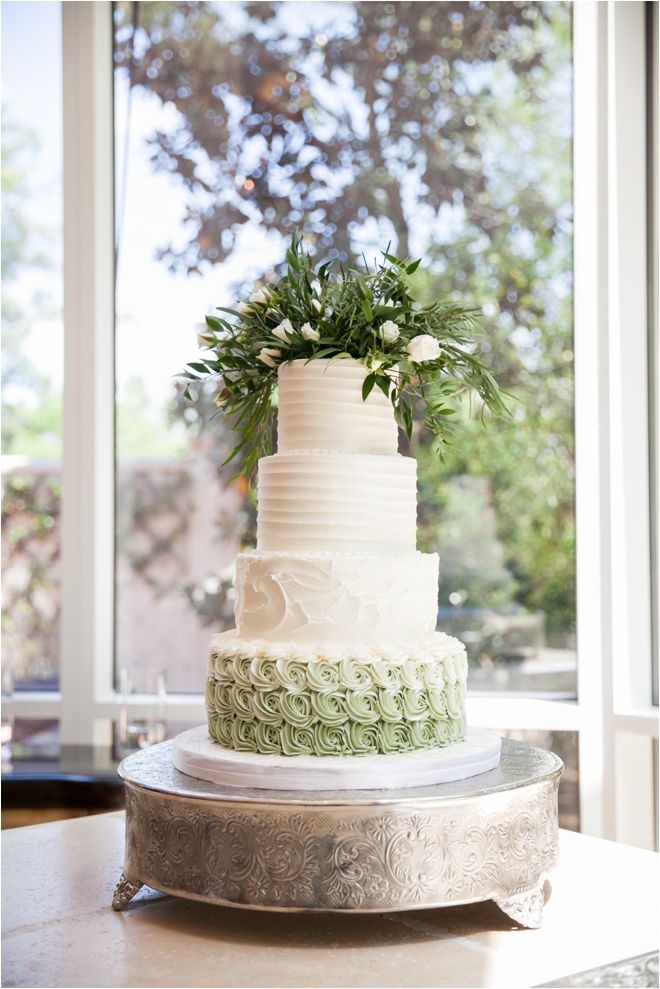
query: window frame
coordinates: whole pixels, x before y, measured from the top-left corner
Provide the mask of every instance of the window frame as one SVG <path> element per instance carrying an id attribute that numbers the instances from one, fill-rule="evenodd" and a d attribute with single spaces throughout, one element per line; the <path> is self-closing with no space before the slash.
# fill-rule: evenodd
<path id="1" fill-rule="evenodd" d="M 644 2 L 574 3 L 575 374 L 578 655 L 578 702 L 554 701 L 508 696 L 468 697 L 468 720 L 478 726 L 579 732 L 581 830 L 589 834 L 654 847 L 652 739 L 658 739 L 658 708 L 652 705 L 651 472 L 657 468 L 649 444 L 650 389 L 647 311 L 646 38 Z M 110 0 L 62 4 L 63 30 L 64 171 L 64 308 L 65 344 L 62 539 L 62 613 L 59 693 L 15 693 L 14 708 L 17 717 L 59 717 L 61 744 L 108 744 L 121 701 L 114 687 L 114 568 L 115 564 L 113 60 L 113 8 Z M 169 718 L 178 721 L 205 720 L 203 695 L 168 694 Z M 625 818 L 618 809 L 623 798 L 631 813 Z M 659 102 L 654 92 L 655 127 Z"/>

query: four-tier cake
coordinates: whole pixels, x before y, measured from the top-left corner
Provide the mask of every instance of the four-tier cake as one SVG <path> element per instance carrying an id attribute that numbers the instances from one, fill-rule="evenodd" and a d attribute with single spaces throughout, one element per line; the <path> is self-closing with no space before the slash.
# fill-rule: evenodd
<path id="1" fill-rule="evenodd" d="M 357 360 L 294 360 L 279 367 L 278 452 L 259 461 L 257 549 L 238 557 L 236 568 L 236 629 L 212 637 L 206 695 L 210 738 L 226 749 L 276 756 L 365 756 L 444 747 L 465 740 L 466 652 L 459 640 L 435 631 L 437 611 L 438 556 L 416 552 L 416 461 L 398 454 L 398 433 L 390 400 L 377 388 L 363 401 L 362 387 L 367 371 Z"/>

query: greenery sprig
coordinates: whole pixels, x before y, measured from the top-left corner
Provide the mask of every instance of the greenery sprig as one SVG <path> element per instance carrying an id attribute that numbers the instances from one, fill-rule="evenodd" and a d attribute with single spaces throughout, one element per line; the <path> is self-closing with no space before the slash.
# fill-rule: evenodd
<path id="1" fill-rule="evenodd" d="M 223 381 L 217 400 L 218 411 L 230 417 L 239 439 L 226 462 L 240 455 L 240 475 L 252 477 L 258 458 L 271 453 L 278 365 L 295 360 L 352 358 L 364 364 L 368 372 L 363 385 L 364 401 L 376 386 L 391 399 L 397 424 L 412 436 L 412 403 L 419 398 L 425 407 L 425 422 L 440 443 L 446 442 L 451 426 L 448 419 L 455 411 L 449 400 L 464 390 L 477 394 L 481 402 L 481 417 L 486 409 L 498 416 L 508 415 L 503 394 L 487 364 L 475 353 L 475 332 L 480 326 L 479 311 L 450 302 L 418 306 L 409 293 L 408 280 L 421 262 L 407 263 L 387 252 L 376 271 L 362 273 L 354 263 L 335 272 L 325 263 L 316 273 L 296 231 L 287 254 L 288 270 L 282 278 L 254 292 L 248 302 L 240 302 L 235 309 L 217 307 L 234 321 L 217 316 L 206 316 L 208 331 L 198 336 L 199 345 L 213 353 L 186 366 L 185 376 L 194 380 L 214 375 Z"/>

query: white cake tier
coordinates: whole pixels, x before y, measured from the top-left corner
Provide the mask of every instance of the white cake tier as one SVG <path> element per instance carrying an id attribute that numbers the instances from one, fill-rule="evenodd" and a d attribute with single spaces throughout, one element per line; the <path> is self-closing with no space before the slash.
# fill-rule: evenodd
<path id="1" fill-rule="evenodd" d="M 327 643 L 353 645 L 384 643 L 414 645 L 429 637 L 436 627 L 439 556 L 433 554 L 369 555 L 326 553 L 256 553 L 237 557 L 235 613 L 238 637 L 301 644 Z"/>
<path id="2" fill-rule="evenodd" d="M 329 551 L 355 553 L 411 553 L 416 549 L 416 461 L 408 457 L 331 453 L 279 453 L 259 461 L 259 497 L 257 546 L 260 551 L 306 552 L 311 551 Z"/>
<path id="3" fill-rule="evenodd" d="M 321 359 L 312 361 L 298 360 L 279 366 L 278 451 L 282 453 L 301 451 L 324 451 L 389 455 L 396 455 L 398 450 L 398 433 L 391 402 L 379 388 L 374 388 L 365 403 L 362 397 L 362 385 L 368 372 L 362 364 L 352 360 L 330 361 Z"/>

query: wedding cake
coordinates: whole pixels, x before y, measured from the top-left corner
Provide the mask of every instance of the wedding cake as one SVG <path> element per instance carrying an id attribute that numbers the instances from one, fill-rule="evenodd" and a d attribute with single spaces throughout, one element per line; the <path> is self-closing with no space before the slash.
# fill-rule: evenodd
<path id="1" fill-rule="evenodd" d="M 416 552 L 416 462 L 398 454 L 398 433 L 390 400 L 377 387 L 363 401 L 362 387 L 367 371 L 359 361 L 318 359 L 283 362 L 278 369 L 278 452 L 259 461 L 257 551 L 237 556 L 235 602 L 236 629 L 212 637 L 206 693 L 209 736 L 224 749 L 275 756 L 366 756 L 445 747 L 466 738 L 465 707 L 467 660 L 464 646 L 456 639 L 436 631 L 438 555 Z"/>

